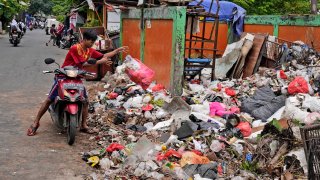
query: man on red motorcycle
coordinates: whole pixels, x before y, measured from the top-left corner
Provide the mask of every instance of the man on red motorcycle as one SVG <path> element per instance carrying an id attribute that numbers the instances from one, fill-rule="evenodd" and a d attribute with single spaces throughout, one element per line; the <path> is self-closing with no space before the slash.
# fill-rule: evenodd
<path id="1" fill-rule="evenodd" d="M 90 47 L 92 47 L 97 38 L 97 35 L 91 32 L 83 32 L 83 40 L 82 42 L 71 47 L 65 58 L 62 68 L 66 66 L 73 66 L 77 67 L 81 69 L 85 66 L 91 65 L 86 62 L 90 58 L 96 59 L 98 60 L 96 64 L 103 64 L 112 65 L 110 58 L 117 54 L 128 50 L 128 47 L 121 47 L 111 52 L 103 54 Z M 33 123 L 27 131 L 27 136 L 35 136 L 36 132 L 40 125 L 40 119 L 48 109 L 50 105 L 55 99 L 58 95 L 58 82 L 56 79 L 49 94 L 47 99 L 43 103 L 39 110 L 37 115 Z M 87 125 L 88 109 L 88 101 L 83 105 L 82 119 L 82 123 L 80 129 L 80 131 L 87 133 L 92 133 L 92 132 Z M 86 99 L 88 94 L 85 94 Z"/>

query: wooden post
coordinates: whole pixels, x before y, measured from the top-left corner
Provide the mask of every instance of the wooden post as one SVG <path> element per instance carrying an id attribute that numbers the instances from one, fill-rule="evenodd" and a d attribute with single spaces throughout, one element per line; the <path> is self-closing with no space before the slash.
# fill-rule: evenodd
<path id="1" fill-rule="evenodd" d="M 106 30 L 107 28 L 108 19 L 107 14 L 107 5 L 103 4 L 103 25 Z"/>

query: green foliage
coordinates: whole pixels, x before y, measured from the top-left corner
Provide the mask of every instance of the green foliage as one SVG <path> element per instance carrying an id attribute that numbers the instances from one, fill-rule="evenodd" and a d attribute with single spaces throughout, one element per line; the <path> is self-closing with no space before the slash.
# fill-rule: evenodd
<path id="1" fill-rule="evenodd" d="M 64 22 L 64 20 L 65 16 L 63 15 L 58 15 L 57 17 L 56 15 L 56 20 L 60 22 Z"/>
<path id="2" fill-rule="evenodd" d="M 278 15 L 297 14 L 306 14 L 310 13 L 310 8 L 311 6 L 310 1 L 304 0 L 253 0 L 229 0 L 241 6 L 247 10 L 247 14 L 250 15 Z"/>
<path id="3" fill-rule="evenodd" d="M 16 0 L 0 0 L 0 17 L 3 16 L 3 19 L 7 20 L 5 21 L 10 21 L 14 15 L 16 15 L 26 9 L 27 7 L 22 5 Z M 29 1 L 25 0 L 21 2 L 29 3 L 27 2 Z"/>
<path id="4" fill-rule="evenodd" d="M 87 20 L 87 23 L 86 23 L 82 26 L 87 27 L 92 27 L 101 26 L 99 20 L 95 19 L 91 20 Z"/>
<path id="5" fill-rule="evenodd" d="M 282 128 L 278 120 L 274 118 L 269 124 L 270 124 L 277 128 L 277 129 L 280 133 L 282 130 Z"/>
<path id="6" fill-rule="evenodd" d="M 251 163 L 247 161 L 243 161 L 240 167 L 241 169 L 249 171 L 253 173 L 255 173 L 257 171 L 258 167 L 258 163 L 253 163 L 253 162 Z"/>
<path id="7" fill-rule="evenodd" d="M 71 9 L 78 6 L 83 0 L 51 0 L 51 1 L 53 4 L 52 11 L 53 15 L 55 15 L 57 20 L 61 22 L 63 22 L 64 21 L 65 15 L 68 11 L 69 13 Z M 77 11 L 85 11 L 88 9 L 86 8 L 82 7 Z"/>
<path id="8" fill-rule="evenodd" d="M 244 8 L 245 9 L 250 9 L 251 5 L 254 5 L 252 4 L 256 1 L 254 0 L 232 0 L 230 1 Z"/>
<path id="9" fill-rule="evenodd" d="M 69 12 L 72 6 L 72 0 L 53 0 L 51 1 L 55 4 L 54 5 L 52 9 L 52 11 L 55 16 L 59 16 L 63 15 L 64 16 L 66 12 Z"/>
<path id="10" fill-rule="evenodd" d="M 28 9 L 28 12 L 33 15 L 37 13 L 42 12 L 48 15 L 51 14 L 53 5 L 55 5 L 49 0 L 30 0 L 30 5 Z"/>

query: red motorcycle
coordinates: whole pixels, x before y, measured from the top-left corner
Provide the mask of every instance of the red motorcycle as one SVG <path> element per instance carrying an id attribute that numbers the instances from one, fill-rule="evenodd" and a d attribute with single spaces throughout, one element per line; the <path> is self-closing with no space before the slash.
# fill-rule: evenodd
<path id="1" fill-rule="evenodd" d="M 54 101 L 50 106 L 48 110 L 51 116 L 53 123 L 60 129 L 67 131 L 67 141 L 70 146 L 74 143 L 77 129 L 81 124 L 82 118 L 82 111 L 83 105 L 86 101 L 85 94 L 85 89 L 83 83 L 83 78 L 86 76 L 93 76 L 96 74 L 80 70 L 72 66 L 67 66 L 61 69 L 59 64 L 57 64 L 54 59 L 48 58 L 44 60 L 46 64 L 50 64 L 54 63 L 60 67 L 53 71 L 43 71 L 43 73 L 54 73 L 55 77 L 58 82 L 58 95 Z M 89 60 L 88 63 L 91 64 L 95 64 L 97 60 Z"/>

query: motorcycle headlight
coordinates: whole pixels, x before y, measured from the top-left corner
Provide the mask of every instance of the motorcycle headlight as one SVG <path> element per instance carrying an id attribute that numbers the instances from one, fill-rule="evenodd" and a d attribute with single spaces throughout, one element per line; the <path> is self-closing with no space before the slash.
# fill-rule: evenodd
<path id="1" fill-rule="evenodd" d="M 74 78 L 77 77 L 78 73 L 78 70 L 65 70 L 68 77 Z"/>

